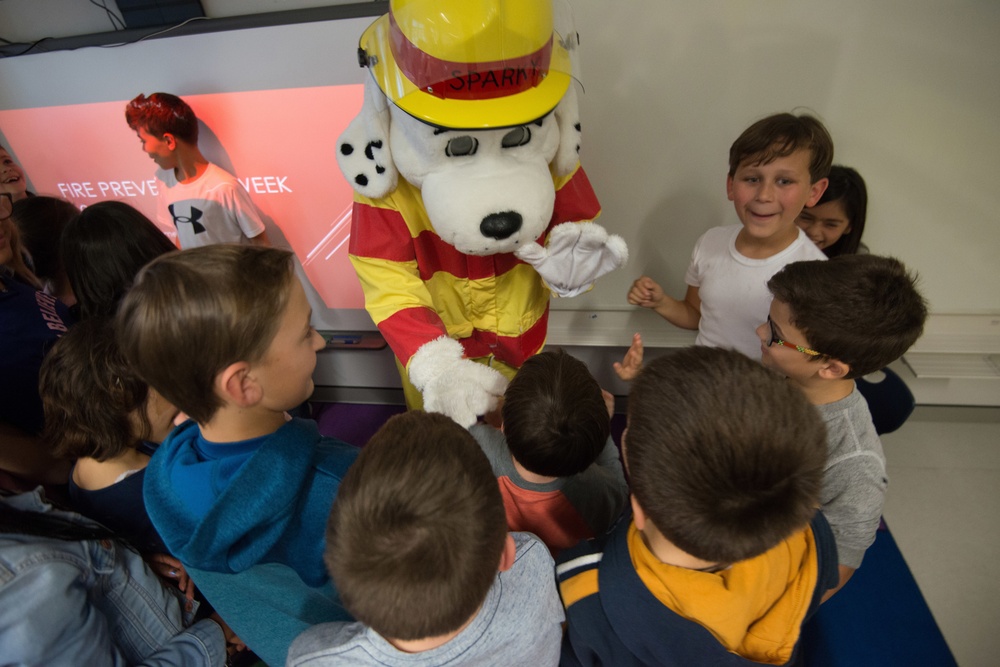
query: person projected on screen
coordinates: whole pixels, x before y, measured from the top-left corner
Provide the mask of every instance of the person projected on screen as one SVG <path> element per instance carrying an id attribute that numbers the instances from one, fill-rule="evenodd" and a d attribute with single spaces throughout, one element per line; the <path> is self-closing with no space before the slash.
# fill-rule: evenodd
<path id="1" fill-rule="evenodd" d="M 157 177 L 160 182 L 160 202 L 158 218 L 164 226 L 176 228 L 179 246 L 183 249 L 218 243 L 245 243 L 270 246 L 262 215 L 235 177 L 206 159 L 198 147 L 198 119 L 190 106 L 177 96 L 168 93 L 158 92 L 147 96 L 140 94 L 127 104 L 125 114 L 128 125 L 139 137 L 143 150 L 158 167 Z"/>

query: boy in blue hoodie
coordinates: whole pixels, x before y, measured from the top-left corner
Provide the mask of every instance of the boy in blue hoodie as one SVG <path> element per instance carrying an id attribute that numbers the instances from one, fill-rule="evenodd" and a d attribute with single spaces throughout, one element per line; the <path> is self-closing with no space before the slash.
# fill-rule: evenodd
<path id="1" fill-rule="evenodd" d="M 285 413 L 308 399 L 313 390 L 312 374 L 323 339 L 310 324 L 311 310 L 294 272 L 291 252 L 251 246 L 211 245 L 162 256 L 143 269 L 118 312 L 119 338 L 123 353 L 142 378 L 191 418 L 171 433 L 150 461 L 143 488 L 148 513 L 170 552 L 180 560 L 216 609 L 233 601 L 233 610 L 220 610 L 243 640 L 263 659 L 280 662 L 293 637 L 312 622 L 350 618 L 338 608 L 323 606 L 330 593 L 323 560 L 325 521 L 342 478 L 358 451 L 346 443 L 321 437 L 314 422 L 288 418 Z M 234 591 L 256 598 L 264 587 L 280 592 L 282 609 L 263 614 L 272 600 L 240 598 Z"/>

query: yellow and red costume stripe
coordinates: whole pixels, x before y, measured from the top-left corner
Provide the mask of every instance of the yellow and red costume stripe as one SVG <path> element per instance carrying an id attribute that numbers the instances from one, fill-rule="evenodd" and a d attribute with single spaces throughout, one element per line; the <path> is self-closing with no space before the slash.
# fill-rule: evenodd
<path id="1" fill-rule="evenodd" d="M 419 189 L 401 178 L 395 191 L 378 200 L 355 195 L 349 255 L 363 288 L 367 310 L 404 368 L 420 346 L 445 334 L 461 342 L 468 358 L 491 357 L 517 368 L 545 343 L 550 292 L 534 269 L 509 253 L 486 256 L 465 255 L 436 235 L 426 214 Z M 569 176 L 552 178 L 557 193 L 552 217 L 543 237 L 558 223 L 594 220 L 600 213 L 600 205 L 583 169 L 578 166 Z"/>

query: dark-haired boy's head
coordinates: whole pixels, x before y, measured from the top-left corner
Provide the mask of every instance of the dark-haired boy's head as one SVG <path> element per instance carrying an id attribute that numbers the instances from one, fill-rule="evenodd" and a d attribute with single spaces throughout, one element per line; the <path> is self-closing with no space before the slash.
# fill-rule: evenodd
<path id="1" fill-rule="evenodd" d="M 137 377 L 123 357 L 117 343 L 112 323 L 103 317 L 79 322 L 55 344 L 42 363 L 39 378 L 39 389 L 45 413 L 43 439 L 51 445 L 58 456 L 72 459 L 88 457 L 103 461 L 120 456 L 135 446 L 139 438 L 149 438 L 152 428 L 144 408 L 149 394 L 147 385 Z"/>
<path id="2" fill-rule="evenodd" d="M 810 152 L 809 170 L 811 182 L 815 183 L 828 176 L 833 158 L 833 143 L 829 133 L 821 122 L 812 116 L 805 114 L 799 116 L 789 113 L 779 113 L 765 118 L 753 124 L 744 131 L 731 146 L 729 160 L 729 177 L 733 177 L 741 164 L 767 164 L 779 157 L 786 157 L 800 150 L 806 150 Z"/>
<path id="3" fill-rule="evenodd" d="M 189 105 L 176 95 L 161 92 L 157 92 L 147 96 L 141 93 L 127 104 L 125 114 L 129 128 L 138 133 L 143 131 L 159 139 L 169 134 L 189 144 L 197 144 L 198 136 L 198 119 Z"/>
<path id="4" fill-rule="evenodd" d="M 836 359 L 850 367 L 845 379 L 860 377 L 880 369 L 902 356 L 922 334 L 927 314 L 926 302 L 916 288 L 916 278 L 897 259 L 872 255 L 843 255 L 828 260 L 796 262 L 785 266 L 769 280 L 768 286 L 777 304 L 787 306 L 791 323 L 803 337 L 804 341 L 793 341 L 820 353 L 814 360 Z"/>
<path id="5" fill-rule="evenodd" d="M 60 240 L 60 248 L 66 272 L 84 319 L 97 316 L 114 316 L 119 304 L 141 268 L 157 257 L 177 249 L 158 227 L 137 209 L 123 202 L 103 201 L 87 207 L 67 223 Z"/>
<path id="6" fill-rule="evenodd" d="M 126 357 L 141 377 L 172 403 L 201 425 L 207 423 L 224 402 L 215 387 L 216 377 L 234 362 L 261 362 L 282 324 L 282 318 L 296 286 L 291 251 L 243 245 L 218 244 L 162 255 L 141 270 L 119 309 L 117 324 L 119 342 Z M 294 370 L 296 374 L 312 373 L 313 368 Z"/>
<path id="7" fill-rule="evenodd" d="M 582 362 L 561 350 L 543 352 L 528 359 L 518 371 L 505 392 L 502 413 L 505 437 L 512 455 L 525 469 L 538 475 L 564 477 L 580 473 L 596 461 L 610 434 L 610 417 L 599 385 Z"/>
<path id="8" fill-rule="evenodd" d="M 341 483 L 328 523 L 325 560 L 346 608 L 359 620 L 384 637 L 399 640 L 413 640 L 439 636 L 457 630 L 478 611 L 495 579 L 507 539 L 506 519 L 502 499 L 489 462 L 471 435 L 446 416 L 420 412 L 410 412 L 391 418 L 369 441 Z"/>
<path id="9" fill-rule="evenodd" d="M 64 263 L 60 253 L 59 240 L 67 223 L 80 212 L 72 203 L 59 198 L 44 196 L 37 196 L 22 199 L 14 202 L 10 219 L 18 226 L 22 242 L 29 253 L 34 264 L 34 272 L 39 279 L 56 283 L 65 277 Z"/>
<path id="10" fill-rule="evenodd" d="M 634 500 L 658 532 L 686 553 L 708 562 L 731 563 L 760 555 L 806 525 L 818 507 L 826 453 L 826 432 L 820 417 L 797 388 L 737 351 L 695 346 L 653 360 L 644 367 L 631 387 L 624 452 Z"/>

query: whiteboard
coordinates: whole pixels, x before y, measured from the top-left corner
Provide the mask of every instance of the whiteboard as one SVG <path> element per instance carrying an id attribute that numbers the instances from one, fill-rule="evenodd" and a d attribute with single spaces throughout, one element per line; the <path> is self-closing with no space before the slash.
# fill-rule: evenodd
<path id="1" fill-rule="evenodd" d="M 961 0 L 870 1 L 708 0 L 692 3 L 664 0 L 630 0 L 612 5 L 594 0 L 571 2 L 582 39 L 582 160 L 603 205 L 602 223 L 625 238 L 633 253 L 628 267 L 602 279 L 591 293 L 553 302 L 556 310 L 627 311 L 624 295 L 635 276 L 648 272 L 676 296 L 684 293 L 683 276 L 695 240 L 706 228 L 738 221 L 724 190 L 729 145 L 748 124 L 775 111 L 813 112 L 825 122 L 835 140 L 835 162 L 855 167 L 869 183 L 870 202 L 865 241 L 875 253 L 896 255 L 919 274 L 933 313 L 1000 314 L 1000 186 L 1000 2 Z M 370 19 L 362 18 L 160 39 L 114 49 L 98 48 L 0 59 L 0 110 L 127 99 L 142 91 L 165 90 L 185 95 L 359 83 L 366 74 L 356 66 L 356 40 Z M 362 313 L 335 324 L 371 326 Z M 318 149 L 309 159 L 333 160 L 332 146 Z"/>

